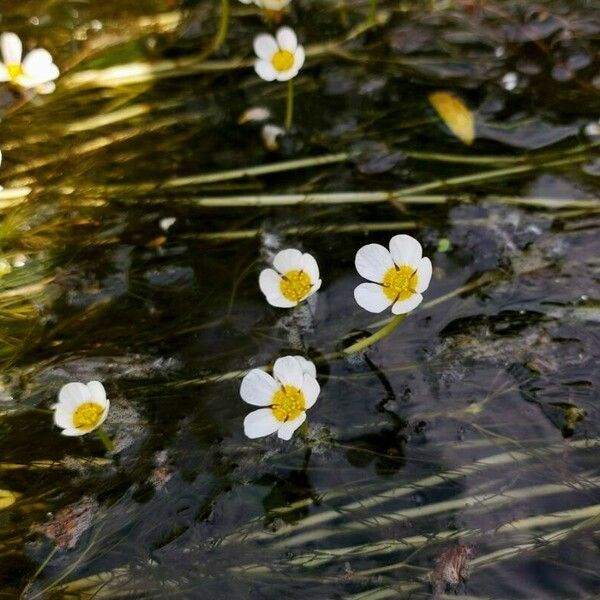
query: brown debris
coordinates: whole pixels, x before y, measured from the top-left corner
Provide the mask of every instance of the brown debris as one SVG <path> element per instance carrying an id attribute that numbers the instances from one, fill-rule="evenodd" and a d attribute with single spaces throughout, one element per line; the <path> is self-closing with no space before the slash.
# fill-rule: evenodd
<path id="1" fill-rule="evenodd" d="M 32 526 L 31 531 L 35 533 L 41 533 L 54 542 L 56 546 L 62 550 L 72 549 L 76 544 L 85 531 L 89 529 L 92 523 L 93 518 L 98 508 L 98 503 L 92 498 L 88 497 L 84 497 L 78 502 L 67 506 L 57 512 L 53 519 L 44 524 Z"/>
<path id="2" fill-rule="evenodd" d="M 445 549 L 436 560 L 435 566 L 430 577 L 430 581 L 433 589 L 433 597 L 435 598 L 444 593 L 448 587 L 452 589 L 467 580 L 469 575 L 469 563 L 474 554 L 474 550 L 472 546 L 459 544 L 455 546 Z"/>

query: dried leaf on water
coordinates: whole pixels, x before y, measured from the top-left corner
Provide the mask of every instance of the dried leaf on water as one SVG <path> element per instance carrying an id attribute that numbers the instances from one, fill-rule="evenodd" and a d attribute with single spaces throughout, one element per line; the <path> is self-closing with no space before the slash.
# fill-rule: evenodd
<path id="1" fill-rule="evenodd" d="M 445 549 L 438 557 L 434 568 L 431 574 L 430 579 L 434 594 L 434 598 L 445 592 L 448 587 L 452 589 L 467 580 L 469 575 L 469 563 L 474 554 L 473 546 L 468 545 L 459 544 L 455 546 Z"/>
<path id="2" fill-rule="evenodd" d="M 15 503 L 17 499 L 17 494 L 11 491 L 7 490 L 0 490 L 0 510 L 4 509 L 9 507 Z"/>
<path id="3" fill-rule="evenodd" d="M 454 135 L 467 145 L 471 145 L 475 138 L 475 120 L 472 112 L 461 99 L 449 92 L 440 91 L 429 95 L 429 100 L 432 105 L 440 117 Z"/>

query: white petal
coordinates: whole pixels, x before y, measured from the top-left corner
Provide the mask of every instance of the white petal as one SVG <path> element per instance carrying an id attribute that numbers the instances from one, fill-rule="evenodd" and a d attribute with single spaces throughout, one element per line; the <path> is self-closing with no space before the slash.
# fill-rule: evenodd
<path id="1" fill-rule="evenodd" d="M 301 389 L 304 395 L 305 399 L 305 409 L 311 408 L 315 403 L 317 399 L 320 392 L 320 386 L 315 378 L 311 375 L 305 373 L 304 375 L 302 388 Z"/>
<path id="2" fill-rule="evenodd" d="M 80 436 L 85 434 L 86 432 L 80 430 L 76 428 L 67 428 L 69 429 L 64 429 L 61 433 L 62 435 L 72 437 Z"/>
<path id="3" fill-rule="evenodd" d="M 92 381 L 88 382 L 87 386 L 90 393 L 93 401 L 105 407 L 107 406 L 107 402 L 106 392 L 104 386 L 98 381 Z"/>
<path id="4" fill-rule="evenodd" d="M 271 63 L 265 60 L 259 59 L 255 61 L 254 67 L 256 72 L 260 78 L 266 81 L 274 81 L 277 77 L 277 72 L 274 68 Z"/>
<path id="5" fill-rule="evenodd" d="M 357 304 L 367 311 L 374 313 L 380 313 L 394 303 L 383 291 L 383 286 L 373 283 L 363 283 L 356 287 L 354 291 L 354 296 Z"/>
<path id="6" fill-rule="evenodd" d="M 420 293 L 424 292 L 428 287 L 432 276 L 432 264 L 429 258 L 426 257 L 421 259 L 417 268 L 417 282 L 416 291 Z"/>
<path id="7" fill-rule="evenodd" d="M 88 387 L 82 383 L 78 382 L 74 382 L 65 385 L 61 389 L 58 396 L 59 404 L 63 405 L 68 409 L 74 410 L 78 406 L 83 403 L 91 401 L 92 399 L 91 393 Z"/>
<path id="8" fill-rule="evenodd" d="M 297 302 L 289 300 L 280 293 L 278 294 L 274 294 L 266 297 L 268 303 L 272 306 L 278 308 L 291 308 L 297 306 Z"/>
<path id="9" fill-rule="evenodd" d="M 295 53 L 294 58 L 294 68 L 298 71 L 301 69 L 304 64 L 305 60 L 305 52 L 303 46 L 298 46 Z"/>
<path id="10" fill-rule="evenodd" d="M 260 369 L 253 369 L 243 378 L 240 389 L 240 395 L 244 401 L 252 405 L 259 406 L 270 406 L 272 403 L 273 395 L 280 389 L 279 385 L 271 375 Z"/>
<path id="11" fill-rule="evenodd" d="M 299 363 L 304 374 L 308 374 L 314 378 L 316 378 L 316 368 L 314 363 L 300 355 L 293 356 Z"/>
<path id="12" fill-rule="evenodd" d="M 279 252 L 275 257 L 273 261 L 273 265 L 278 272 L 282 274 L 285 274 L 290 271 L 295 270 L 302 270 L 304 266 L 304 258 L 302 253 L 296 249 L 286 249 Z"/>
<path id="13" fill-rule="evenodd" d="M 249 413 L 244 420 L 244 432 L 248 438 L 253 439 L 271 434 L 278 430 L 281 424 L 274 416 L 272 410 L 268 408 L 263 408 Z"/>
<path id="14" fill-rule="evenodd" d="M 295 33 L 291 28 L 287 27 L 282 27 L 277 30 L 276 37 L 277 43 L 280 49 L 289 51 L 293 54 L 296 50 L 298 44 L 297 41 L 297 37 Z"/>
<path id="15" fill-rule="evenodd" d="M 22 52 L 22 43 L 19 37 L 14 33 L 8 32 L 2 34 L 0 37 L 0 47 L 3 59 L 4 65 L 14 65 L 21 64 Z"/>
<path id="16" fill-rule="evenodd" d="M 280 11 L 284 9 L 292 0 L 255 0 L 256 3 L 263 6 L 263 8 L 276 11 Z"/>
<path id="17" fill-rule="evenodd" d="M 283 385 L 289 385 L 301 390 L 304 374 L 302 368 L 297 360 L 292 355 L 278 358 L 274 364 L 273 371 L 274 378 Z"/>
<path id="18" fill-rule="evenodd" d="M 292 68 L 286 71 L 277 71 L 276 74 L 276 80 L 282 82 L 287 81 L 293 78 L 297 75 L 298 71 L 294 66 Z"/>
<path id="19" fill-rule="evenodd" d="M 280 292 L 281 275 L 272 269 L 264 269 L 259 276 L 259 287 L 263 294 L 267 297 L 281 293 Z"/>
<path id="20" fill-rule="evenodd" d="M 53 78 L 44 79 L 49 70 L 53 65 L 52 57 L 48 51 L 42 48 L 38 48 L 28 53 L 23 60 L 22 67 L 24 72 L 33 79 L 35 79 L 47 81 Z"/>
<path id="21" fill-rule="evenodd" d="M 25 71 L 23 76 L 32 82 L 31 87 L 36 87 L 51 82 L 59 77 L 59 71 L 57 65 L 51 64 L 41 70 L 33 72 Z"/>
<path id="22" fill-rule="evenodd" d="M 35 87 L 38 85 L 37 81 L 31 78 L 24 74 L 20 74 L 15 80 L 15 83 L 22 88 L 26 89 L 30 89 Z"/>
<path id="23" fill-rule="evenodd" d="M 320 279 L 313 284 L 311 289 L 307 297 L 311 296 L 317 291 L 321 288 L 322 284 L 322 280 Z"/>
<path id="24" fill-rule="evenodd" d="M 108 414 L 110 406 L 110 403 L 107 399 L 106 404 L 106 406 L 102 416 L 94 429 L 98 428 L 106 421 Z"/>
<path id="25" fill-rule="evenodd" d="M 279 428 L 278 433 L 278 437 L 283 440 L 290 440 L 294 432 L 303 424 L 306 419 L 306 412 L 302 412 L 296 419 L 288 421 L 282 424 Z"/>
<path id="26" fill-rule="evenodd" d="M 260 34 L 255 37 L 253 45 L 256 55 L 260 58 L 270 62 L 273 56 L 278 50 L 277 42 L 274 37 L 268 34 Z"/>
<path id="27" fill-rule="evenodd" d="M 280 285 L 281 277 L 274 269 L 264 269 L 259 276 L 259 286 L 266 298 L 268 303 L 273 306 L 280 308 L 289 308 L 297 305 L 297 302 L 289 300 L 282 295 Z"/>
<path id="28" fill-rule="evenodd" d="M 309 277 L 312 284 L 316 283 L 320 277 L 319 268 L 317 263 L 315 259 L 312 255 L 308 253 L 304 253 L 302 263 L 302 269 Z"/>
<path id="29" fill-rule="evenodd" d="M 0 82 L 6 82 L 10 80 L 10 76 L 6 67 L 4 64 L 0 63 Z"/>
<path id="30" fill-rule="evenodd" d="M 403 265 L 408 265 L 416 267 L 422 256 L 422 248 L 420 243 L 414 238 L 408 235 L 402 234 L 393 237 L 390 241 L 390 252 L 394 261 L 398 266 Z"/>
<path id="31" fill-rule="evenodd" d="M 411 311 L 415 308 L 422 302 L 423 298 L 422 294 L 414 294 L 406 300 L 396 302 L 392 307 L 392 312 L 395 314 L 405 314 Z"/>
<path id="32" fill-rule="evenodd" d="M 52 81 L 50 81 L 36 86 L 36 93 L 41 94 L 45 95 L 53 93 L 56 89 L 56 84 Z"/>
<path id="33" fill-rule="evenodd" d="M 385 275 L 388 270 L 394 267 L 394 263 L 390 254 L 386 248 L 379 244 L 368 244 L 359 249 L 356 255 L 355 262 L 356 269 L 361 276 L 371 281 L 382 283 Z"/>
<path id="34" fill-rule="evenodd" d="M 64 429 L 73 428 L 73 411 L 69 410 L 63 405 L 59 404 L 54 411 L 54 423 L 59 427 Z"/>

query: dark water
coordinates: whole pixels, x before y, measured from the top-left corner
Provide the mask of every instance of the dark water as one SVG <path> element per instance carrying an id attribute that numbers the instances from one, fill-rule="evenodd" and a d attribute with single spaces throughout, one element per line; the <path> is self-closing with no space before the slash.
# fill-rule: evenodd
<path id="1" fill-rule="evenodd" d="M 594 2 L 379 2 L 379 26 L 368 25 L 368 3 L 296 0 L 285 18 L 311 51 L 296 83 L 294 126 L 274 153 L 262 148 L 260 125 L 236 123 L 247 107 L 268 106 L 275 124 L 282 124 L 286 86 L 262 81 L 241 60 L 250 58 L 253 35 L 271 28 L 256 11 L 234 0 L 227 44 L 205 59 L 218 19 L 218 2 L 98 2 L 2 1 L 2 27 L 51 50 L 64 73 L 54 94 L 22 105 L 8 89 L 0 93 L 5 112 L 0 137 L 4 189 L 27 187 L 31 191 L 0 199 L 0 341 L 0 486 L 7 500 L 0 514 L 0 598 L 297 598 L 365 600 L 431 597 L 430 574 L 446 549 L 469 552 L 467 581 L 441 590 L 473 599 L 593 598 L 600 588 L 600 415 L 598 408 L 600 333 L 599 153 L 582 128 L 598 119 L 600 76 L 597 60 L 600 14 Z M 245 439 L 241 422 L 250 408 L 239 399 L 239 370 L 270 363 L 280 355 L 302 353 L 316 360 L 373 330 L 381 319 L 354 304 L 356 249 L 403 232 L 419 238 L 435 272 L 424 302 L 394 333 L 361 356 L 319 362 L 320 399 L 309 413 L 307 433 L 290 441 Z M 317 296 L 291 313 L 268 307 L 257 286 L 258 273 L 275 251 L 293 246 L 316 255 L 324 283 Z M 113 405 L 106 426 L 117 447 L 110 455 L 94 435 L 66 439 L 53 425 L 50 407 L 64 382 L 103 380 Z M 469 147 L 454 138 L 434 114 L 426 96 L 437 90 L 451 90 L 476 111 L 477 140 Z M 181 182 L 177 178 L 341 153 L 351 155 L 328 164 L 249 177 Z M 357 201 L 242 207 L 243 197 L 355 192 Z M 402 190 L 431 183 L 406 197 L 366 204 L 363 192 Z M 81 533 L 69 549 L 58 549 L 42 534 L 54 520 L 55 534 Z M 109 81 L 100 68 L 136 63 Z M 227 197 L 231 206 L 210 205 Z"/>

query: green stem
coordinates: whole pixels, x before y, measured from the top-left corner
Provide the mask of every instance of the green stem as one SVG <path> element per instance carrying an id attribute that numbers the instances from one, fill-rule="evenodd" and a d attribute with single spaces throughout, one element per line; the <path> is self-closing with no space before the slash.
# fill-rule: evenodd
<path id="1" fill-rule="evenodd" d="M 286 108 L 285 125 L 285 129 L 287 130 L 291 129 L 292 124 L 293 120 L 294 100 L 293 79 L 289 79 L 287 83 L 287 95 Z"/>
<path id="2" fill-rule="evenodd" d="M 114 452 L 114 445 L 112 441 L 106 432 L 101 428 L 97 428 L 96 433 L 98 438 L 103 444 L 108 452 Z"/>
<path id="3" fill-rule="evenodd" d="M 374 23 L 376 19 L 377 9 L 377 0 L 370 0 L 370 4 L 368 21 L 372 23 Z"/>
<path id="4" fill-rule="evenodd" d="M 218 50 L 223 44 L 226 38 L 228 31 L 229 26 L 230 10 L 230 5 L 229 0 L 221 0 L 221 13 L 219 25 L 219 28 L 213 43 L 213 51 Z"/>
<path id="5" fill-rule="evenodd" d="M 367 337 L 344 349 L 343 353 L 347 355 L 360 352 L 371 346 L 392 333 L 403 321 L 407 317 L 406 313 L 395 317 L 388 323 L 374 333 Z"/>

